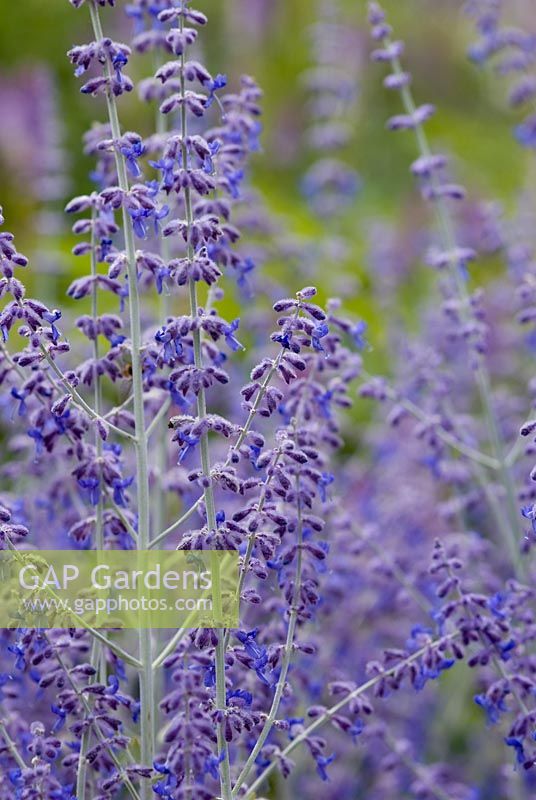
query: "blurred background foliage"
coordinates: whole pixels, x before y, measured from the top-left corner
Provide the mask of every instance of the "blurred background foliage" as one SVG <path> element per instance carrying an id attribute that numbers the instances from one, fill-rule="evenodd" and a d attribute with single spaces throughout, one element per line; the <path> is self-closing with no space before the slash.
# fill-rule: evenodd
<path id="1" fill-rule="evenodd" d="M 47 92 L 55 88 L 61 145 L 58 168 L 67 178 L 57 200 L 58 209 L 70 195 L 88 191 L 91 161 L 82 155 L 81 137 L 96 116 L 100 102 L 80 95 L 78 82 L 64 53 L 74 44 L 90 39 L 87 12 L 73 10 L 66 0 L 0 0 L 0 176 L 1 198 L 9 228 L 17 235 L 19 248 L 29 255 L 47 250 L 56 263 L 48 274 L 35 277 L 50 283 L 50 275 L 56 274 L 54 291 L 63 296 L 64 287 L 85 267 L 69 254 L 73 242 L 66 227 L 54 230 L 45 214 L 41 226 L 35 223 L 39 202 L 33 179 L 43 157 L 43 109 L 38 108 L 44 72 Z M 241 73 L 252 74 L 265 90 L 263 152 L 254 159 L 254 179 L 273 213 L 283 218 L 289 234 L 318 242 L 325 231 L 322 223 L 311 214 L 299 190 L 301 176 L 315 157 L 304 144 L 304 133 L 309 122 L 308 99 L 301 76 L 314 62 L 310 32 L 317 6 L 310 0 L 199 0 L 198 6 L 211 17 L 203 40 L 204 58 L 213 72 L 226 72 L 232 87 Z M 405 64 L 413 74 L 417 100 L 436 104 L 439 112 L 428 127 L 436 149 L 443 149 L 454 157 L 454 173 L 468 188 L 471 203 L 499 200 L 509 207 L 523 181 L 525 166 L 523 152 L 511 142 L 512 117 L 506 109 L 504 89 L 468 61 L 467 49 L 472 33 L 460 0 L 385 0 L 397 36 L 407 41 Z M 333 221 L 331 229 L 347 241 L 346 257 L 334 265 L 324 258 L 315 280 L 326 293 L 337 289 L 351 309 L 364 317 L 371 326 L 371 340 L 380 352 L 383 337 L 382 306 L 368 264 L 369 232 L 378 219 L 390 222 L 403 232 L 428 223 L 408 166 L 416 156 L 412 135 L 393 135 L 385 130 L 385 119 L 399 111 L 399 99 L 382 88 L 383 68 L 368 61 L 369 43 L 365 0 L 339 0 L 342 24 L 356 30 L 356 47 L 360 49 L 360 93 L 352 122 L 355 134 L 343 157 L 361 176 L 364 185 L 355 203 Z M 401 298 L 401 314 L 412 324 L 416 304 L 431 281 L 428 269 L 417 262 Z M 134 94 L 121 102 L 124 127 L 149 132 L 151 118 Z M 107 31 L 115 19 L 115 37 L 129 41 L 132 21 L 108 12 Z M 295 289 L 296 276 L 286 263 L 269 265 L 288 289 Z M 153 72 L 149 56 L 134 58 L 133 77 L 143 77 Z M 483 272 L 497 268 L 492 258 L 476 269 Z"/>

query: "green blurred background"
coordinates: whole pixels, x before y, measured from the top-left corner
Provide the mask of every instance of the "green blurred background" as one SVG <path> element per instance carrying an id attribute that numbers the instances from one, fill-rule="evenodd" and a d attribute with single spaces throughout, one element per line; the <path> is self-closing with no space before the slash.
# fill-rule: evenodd
<path id="1" fill-rule="evenodd" d="M 79 84 L 64 53 L 74 44 L 91 39 L 87 9 L 74 10 L 66 0 L 0 0 L 0 202 L 4 207 L 8 229 L 17 233 L 19 249 L 30 255 L 40 251 L 44 243 L 34 217 L 40 202 L 31 186 L 32 165 L 40 160 L 40 121 L 35 119 L 35 93 L 31 74 L 45 66 L 57 90 L 57 104 L 60 114 L 60 134 L 65 146 L 61 157 L 70 195 L 89 190 L 90 161 L 81 155 L 81 137 L 94 118 L 104 119 L 102 103 L 79 94 Z M 318 8 L 313 0 L 199 0 L 198 6 L 211 17 L 203 38 L 204 57 L 210 70 L 226 72 L 232 86 L 243 71 L 256 77 L 265 93 L 263 152 L 254 159 L 254 178 L 274 213 L 284 217 L 286 229 L 294 235 L 318 240 L 325 228 L 309 211 L 299 192 L 300 178 L 315 157 L 304 145 L 304 132 L 309 124 L 308 99 L 300 76 L 314 61 L 310 33 Z M 414 88 L 418 102 L 434 102 L 439 112 L 428 127 L 435 146 L 453 154 L 455 175 L 468 187 L 472 201 L 499 199 L 510 206 L 526 172 L 523 152 L 511 142 L 513 120 L 506 108 L 504 88 L 469 62 L 466 53 L 473 31 L 461 12 L 462 3 L 445 0 L 385 0 L 397 36 L 407 41 L 405 64 L 414 74 Z M 349 255 L 339 267 L 346 302 L 371 323 L 374 340 L 382 341 L 381 315 L 371 288 L 371 278 L 367 264 L 367 235 L 373 220 L 381 218 L 400 228 L 418 226 L 426 221 L 407 165 L 416 157 L 413 136 L 386 132 L 385 119 L 399 111 L 399 98 L 383 90 L 384 66 L 367 62 L 369 43 L 364 0 L 338 0 L 342 23 L 357 30 L 356 45 L 360 50 L 360 94 L 352 122 L 356 135 L 342 156 L 363 178 L 363 189 L 355 204 L 335 221 L 336 233 L 347 239 Z M 73 240 L 60 229 L 53 245 L 60 272 L 59 292 L 83 266 L 69 255 Z M 121 110 L 124 126 L 147 132 L 151 117 L 145 113 L 134 95 L 122 102 Z M 119 38 L 127 40 L 133 27 L 129 20 L 120 21 L 124 0 L 119 0 L 119 11 L 103 13 L 105 26 Z M 426 283 L 426 269 L 416 263 L 405 304 L 410 318 L 415 300 Z M 151 56 L 135 58 L 134 77 L 144 77 L 152 73 Z M 328 265 L 316 277 L 321 286 L 332 266 Z M 274 265 L 274 270 L 285 280 L 285 264 Z"/>

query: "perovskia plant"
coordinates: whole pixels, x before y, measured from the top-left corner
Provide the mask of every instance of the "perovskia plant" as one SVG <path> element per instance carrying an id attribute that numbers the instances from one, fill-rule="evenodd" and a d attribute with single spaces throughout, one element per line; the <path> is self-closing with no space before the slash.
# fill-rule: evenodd
<path id="1" fill-rule="evenodd" d="M 257 206 L 246 208 L 249 156 L 259 150 L 262 93 L 251 76 L 231 81 L 206 69 L 195 49 L 208 18 L 186 0 L 134 0 L 125 6 L 134 28 L 132 47 L 107 37 L 108 20 L 116 0 L 70 0 L 90 22 L 93 40 L 68 52 L 84 94 L 98 98 L 106 116 L 87 133 L 84 151 L 95 159 L 91 187 L 67 205 L 87 274 L 73 281 L 67 293 L 84 309 L 75 319 L 29 296 L 19 276 L 27 264 L 8 232 L 0 233 L 1 380 L 8 452 L 0 509 L 1 548 L 49 548 L 237 550 L 240 558 L 241 621 L 237 630 L 179 628 L 164 635 L 142 629 L 136 638 L 113 631 L 22 629 L 2 632 L 0 797 L 26 800 L 108 800 L 113 797 L 224 800 L 295 796 L 455 798 L 529 797 L 534 787 L 534 594 L 530 581 L 534 519 L 534 495 L 516 438 L 532 402 L 518 378 L 524 368 L 522 338 L 511 325 L 510 307 L 493 308 L 493 292 L 506 292 L 503 282 L 477 293 L 469 282 L 475 249 L 459 239 L 464 189 L 450 179 L 447 158 L 433 151 L 424 127 L 434 108 L 416 105 L 397 41 L 380 6 L 370 3 L 374 61 L 388 65 L 385 87 L 400 93 L 403 107 L 387 126 L 416 136 L 414 174 L 435 218 L 426 261 L 440 273 L 439 291 L 422 314 L 421 336 L 401 338 L 389 379 L 366 372 L 365 324 L 343 316 L 337 299 L 317 306 L 314 286 L 298 287 L 274 303 L 275 325 L 262 293 L 255 301 L 255 325 L 224 317 L 224 286 L 251 321 L 251 292 L 260 282 L 235 221 L 248 214 L 252 229 Z M 439 744 L 436 730 L 457 673 L 463 702 L 472 691 L 477 712 L 502 730 L 507 748 L 493 732 L 470 733 L 462 760 L 447 741 L 452 732 L 446 713 Z M 337 174 L 322 174 L 311 195 L 324 223 L 352 198 L 358 182 L 350 166 L 337 160 Z M 363 432 L 363 458 L 344 454 L 349 408 L 358 393 L 389 406 L 388 426 L 375 416 Z M 121 126 L 121 101 L 136 86 L 127 73 L 134 58 L 155 68 L 137 87 L 154 129 L 144 136 Z M 314 72 L 323 96 L 322 130 L 348 129 L 325 111 L 336 92 L 336 64 Z M 531 272 L 525 261 L 523 301 L 530 302 Z M 387 301 L 396 303 L 396 268 Z M 532 437 L 536 423 L 527 422 L 521 434 Z M 517 359 L 504 364 L 513 342 Z"/>

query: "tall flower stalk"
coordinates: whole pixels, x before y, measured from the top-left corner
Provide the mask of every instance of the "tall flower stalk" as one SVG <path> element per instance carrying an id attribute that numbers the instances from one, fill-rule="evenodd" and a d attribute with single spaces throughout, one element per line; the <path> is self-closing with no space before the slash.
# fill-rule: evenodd
<path id="1" fill-rule="evenodd" d="M 226 699 L 225 654 L 223 635 L 220 631 L 216 647 L 215 679 L 216 683 L 216 707 L 221 716 L 218 725 L 218 752 L 224 754 L 220 768 L 222 800 L 231 800 L 231 780 L 228 744 L 225 739 L 223 729 Z M 204 430 L 200 438 L 201 465 L 205 480 L 204 499 L 209 530 L 216 531 L 218 526 L 216 518 L 216 511 L 212 481 L 211 463 L 209 449 L 208 430 Z M 181 148 L 182 168 L 186 173 L 189 168 L 189 158 L 187 146 L 188 127 L 187 118 L 185 64 L 185 46 L 180 54 L 180 92 Z M 191 242 L 193 221 L 192 202 L 190 187 L 186 186 L 184 190 L 184 203 L 186 214 L 186 232 L 188 269 L 192 267 L 194 259 L 194 250 Z M 205 365 L 202 352 L 201 331 L 197 327 L 193 332 L 194 363 L 197 369 L 203 370 Z M 188 289 L 191 319 L 195 319 L 198 315 L 199 306 L 196 281 L 191 276 L 188 281 Z M 202 386 L 197 396 L 197 413 L 199 421 L 207 416 L 207 403 L 204 389 Z M 185 5 L 179 16 L 179 30 L 184 37 Z M 217 562 L 214 566 L 213 581 L 216 580 Z M 218 593 L 218 583 L 215 587 Z"/>
<path id="2" fill-rule="evenodd" d="M 390 64 L 392 72 L 384 81 L 385 86 L 400 93 L 406 115 L 391 118 L 388 126 L 393 130 L 409 129 L 414 132 L 419 150 L 419 158 L 412 166 L 413 173 L 422 181 L 424 196 L 430 200 L 436 216 L 441 239 L 442 251 L 434 256 L 434 265 L 448 269 L 459 304 L 460 323 L 469 328 L 473 322 L 472 302 L 467 287 L 465 274 L 468 264 L 476 255 L 467 248 L 460 247 L 457 242 L 454 223 L 448 201 L 463 199 L 465 192 L 463 188 L 446 182 L 442 176 L 447 161 L 444 156 L 433 154 L 423 125 L 435 111 L 431 105 L 417 106 L 410 87 L 410 76 L 402 68 L 400 57 L 404 49 L 402 42 L 392 40 L 390 27 L 387 23 L 385 14 L 377 3 L 369 3 L 369 15 L 374 38 L 382 47 L 371 54 L 374 60 Z M 491 381 L 479 343 L 472 349 L 471 358 L 479 394 L 484 412 L 493 455 L 497 462 L 507 501 L 507 517 L 499 516 L 499 520 L 509 550 L 512 563 L 520 577 L 525 572 L 519 546 L 520 528 L 514 481 L 507 462 L 507 453 L 500 431 L 493 402 Z"/>
<path id="3" fill-rule="evenodd" d="M 131 342 L 133 407 L 134 411 L 137 484 L 137 546 L 140 551 L 148 550 L 150 539 L 150 514 L 148 452 L 144 405 L 141 317 L 133 223 L 124 204 L 122 209 L 123 231 L 125 242 L 128 280 L 128 296 Z M 140 736 L 141 760 L 144 765 L 152 764 L 155 752 L 154 729 L 153 719 L 155 704 L 153 681 L 151 631 L 144 628 L 139 633 L 139 653 L 142 666 L 140 674 L 140 715 L 141 727 Z M 107 59 L 106 70 L 109 83 L 105 93 L 113 142 L 119 188 L 126 196 L 130 188 L 125 158 L 118 147 L 122 136 L 115 96 L 111 89 L 112 75 L 112 66 Z M 103 42 L 104 36 L 97 6 L 90 1 L 89 9 L 96 42 Z M 150 788 L 145 782 L 142 787 L 142 798 L 150 798 Z"/>

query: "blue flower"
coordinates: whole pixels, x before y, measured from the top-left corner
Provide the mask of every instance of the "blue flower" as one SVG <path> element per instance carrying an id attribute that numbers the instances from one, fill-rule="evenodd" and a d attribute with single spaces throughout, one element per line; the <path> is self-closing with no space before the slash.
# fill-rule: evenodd
<path id="1" fill-rule="evenodd" d="M 109 238 L 101 238 L 100 243 L 100 262 L 104 262 L 111 251 L 113 240 Z"/>
<path id="2" fill-rule="evenodd" d="M 529 117 L 521 124 L 516 127 L 514 133 L 518 142 L 525 147 L 530 148 L 536 148 L 536 114 Z"/>
<path id="3" fill-rule="evenodd" d="M 317 772 L 323 781 L 328 781 L 329 777 L 325 768 L 333 762 L 335 758 L 335 754 L 330 755 L 332 756 L 327 757 L 318 755 L 314 757 L 317 765 Z"/>
<path id="4" fill-rule="evenodd" d="M 262 122 L 257 121 L 252 124 L 248 132 L 248 143 L 249 149 L 253 152 L 260 152 L 260 136 L 263 130 Z"/>
<path id="5" fill-rule="evenodd" d="M 126 336 L 113 333 L 115 334 L 108 335 L 107 337 L 112 347 L 116 347 L 120 345 L 126 340 Z"/>
<path id="6" fill-rule="evenodd" d="M 511 658 L 510 653 L 516 647 L 516 643 L 514 639 L 511 639 L 505 643 L 500 643 L 498 646 L 501 654 L 501 658 L 503 661 L 507 661 Z"/>
<path id="7" fill-rule="evenodd" d="M 28 429 L 27 433 L 30 438 L 34 439 L 36 453 L 36 457 L 38 457 L 43 453 L 44 447 L 44 440 L 42 432 L 39 428 L 36 427 Z"/>
<path id="8" fill-rule="evenodd" d="M 243 170 L 236 170 L 234 171 L 227 171 L 225 175 L 227 180 L 231 196 L 234 199 L 240 199 L 240 186 L 244 178 L 244 174 L 245 174 Z"/>
<path id="9" fill-rule="evenodd" d="M 156 274 L 156 286 L 158 294 L 162 294 L 165 279 L 169 276 L 170 273 L 169 268 L 161 267 Z"/>
<path id="10" fill-rule="evenodd" d="M 420 624 L 416 624 L 411 630 L 410 635 L 406 642 L 406 646 L 410 653 L 418 650 L 422 643 L 416 638 L 420 635 L 430 636 L 434 633 L 431 628 L 424 626 Z"/>
<path id="11" fill-rule="evenodd" d="M 53 727 L 52 730 L 53 733 L 57 733 L 59 731 L 64 727 L 66 720 L 67 715 L 66 711 L 62 708 L 52 703 L 51 708 L 52 713 L 56 715 L 58 718 Z"/>
<path id="12" fill-rule="evenodd" d="M 304 722 L 304 718 L 293 717 L 286 720 L 289 726 L 289 738 L 292 742 L 295 736 L 293 729 L 296 726 L 301 726 Z"/>
<path id="13" fill-rule="evenodd" d="M 496 702 L 492 702 L 485 693 L 480 695 L 475 695 L 473 699 L 477 705 L 484 709 L 488 723 L 494 725 L 499 721 L 501 714 L 509 710 L 508 709 L 504 701 L 504 697 L 501 696 Z"/>
<path id="14" fill-rule="evenodd" d="M 20 785 L 20 781 L 22 774 L 21 768 L 12 768 L 14 769 L 9 769 L 7 773 L 9 781 L 15 786 Z"/>
<path id="15" fill-rule="evenodd" d="M 288 332 L 284 334 L 279 334 L 273 337 L 273 340 L 281 344 L 284 349 L 290 349 L 291 335 L 292 333 Z"/>
<path id="16" fill-rule="evenodd" d="M 487 603 L 488 607 L 494 616 L 495 616 L 499 619 L 505 619 L 506 615 L 503 610 L 507 597 L 507 595 L 501 592 L 498 592 L 489 599 Z"/>
<path id="17" fill-rule="evenodd" d="M 183 347 L 180 339 L 172 337 L 171 333 L 164 327 L 163 327 L 156 333 L 155 338 L 157 342 L 163 345 L 163 359 L 169 366 L 176 357 L 181 355 L 183 351 Z"/>
<path id="18" fill-rule="evenodd" d="M 312 345 L 315 350 L 320 352 L 324 352 L 324 348 L 320 340 L 329 334 L 329 326 L 324 322 L 314 327 L 312 334 Z"/>
<path id="19" fill-rule="evenodd" d="M 183 410 L 187 410 L 191 404 L 180 392 L 176 391 L 175 384 L 168 380 L 164 384 L 164 388 L 168 389 L 170 393 L 173 403 L 181 409 Z"/>
<path id="20" fill-rule="evenodd" d="M 50 312 L 46 312 L 42 315 L 44 319 L 51 324 L 51 330 L 53 342 L 56 343 L 60 335 L 59 331 L 55 325 L 55 322 L 61 318 L 61 311 L 57 310 Z"/>
<path id="21" fill-rule="evenodd" d="M 171 158 L 163 158 L 157 161 L 149 160 L 149 165 L 162 173 L 162 184 L 164 189 L 169 190 L 172 188 L 174 180 L 174 171 L 175 161 Z"/>
<path id="22" fill-rule="evenodd" d="M 132 475 L 130 478 L 122 479 L 115 479 L 112 481 L 113 495 L 114 502 L 120 507 L 124 507 L 127 505 L 125 493 L 124 494 L 125 489 L 132 485 L 134 479 Z"/>
<path id="23" fill-rule="evenodd" d="M 121 70 L 128 63 L 128 59 L 124 53 L 119 52 L 113 57 L 112 64 L 115 70 L 116 78 L 119 83 L 122 83 L 123 78 Z"/>
<path id="24" fill-rule="evenodd" d="M 145 239 L 147 235 L 147 231 L 144 222 L 144 220 L 148 218 L 149 214 L 149 209 L 140 208 L 142 209 L 128 209 L 130 215 L 132 220 L 134 232 L 138 238 Z"/>
<path id="25" fill-rule="evenodd" d="M 215 665 L 208 665 L 205 671 L 204 680 L 204 686 L 208 688 L 213 688 L 216 684 L 216 680 Z"/>
<path id="26" fill-rule="evenodd" d="M 522 507 L 521 512 L 522 516 L 527 519 L 531 520 L 532 530 L 536 536 L 536 505 L 532 505 L 530 506 L 526 506 Z"/>
<path id="27" fill-rule="evenodd" d="M 104 450 L 111 453 L 119 458 L 121 456 L 123 449 L 121 445 L 117 442 L 106 442 L 103 446 Z"/>
<path id="28" fill-rule="evenodd" d="M 214 156 L 218 153 L 221 148 L 221 141 L 216 139 L 212 142 L 208 143 L 210 154 L 205 157 L 203 163 L 203 170 L 206 174 L 210 175 L 214 174 L 215 170 L 213 159 Z"/>
<path id="29" fill-rule="evenodd" d="M 246 706 L 251 706 L 253 699 L 253 697 L 251 693 L 244 690 L 237 689 L 239 690 L 227 691 L 227 702 L 236 697 L 243 700 Z"/>
<path id="30" fill-rule="evenodd" d="M 319 492 L 322 502 L 326 502 L 327 496 L 326 487 L 330 485 L 334 482 L 335 478 L 333 474 L 325 472 L 323 472 L 320 479 L 318 484 L 319 488 Z"/>
<path id="31" fill-rule="evenodd" d="M 154 770 L 161 775 L 165 776 L 164 778 L 153 785 L 153 791 L 160 797 L 164 798 L 164 800 L 172 800 L 173 796 L 171 792 L 177 785 L 177 780 L 167 765 L 162 762 L 158 762 L 154 761 L 153 766 Z"/>
<path id="32" fill-rule="evenodd" d="M 261 468 L 256 464 L 262 452 L 262 448 L 254 444 L 249 445 L 250 457 L 250 461 L 255 470 L 260 471 Z"/>
<path id="33" fill-rule="evenodd" d="M 254 262 L 251 258 L 248 257 L 234 265 L 234 269 L 237 274 L 237 285 L 247 299 L 252 296 L 252 291 L 248 280 L 248 276 L 253 270 L 254 272 L 256 266 Z"/>
<path id="34" fill-rule="evenodd" d="M 263 683 L 269 686 L 273 685 L 273 681 L 270 676 L 265 673 L 268 668 L 268 654 L 266 648 L 257 644 L 256 639 L 259 629 L 257 628 L 249 632 L 237 631 L 236 636 L 243 645 L 246 652 L 253 660 L 253 667 L 257 675 Z M 271 668 L 268 672 L 271 673 Z"/>
<path id="35" fill-rule="evenodd" d="M 364 729 L 364 724 L 361 719 L 357 719 L 355 723 L 348 729 L 348 732 L 351 736 L 354 742 L 355 742 L 358 736 L 360 736 Z"/>
<path id="36" fill-rule="evenodd" d="M 131 711 L 132 720 L 135 725 L 139 720 L 141 709 L 141 704 L 138 700 L 132 704 Z"/>
<path id="37" fill-rule="evenodd" d="M 22 671 L 26 668 L 26 659 L 25 657 L 26 653 L 24 648 L 19 644 L 14 644 L 7 647 L 8 652 L 13 653 L 16 657 L 15 664 L 15 668 Z"/>
<path id="38" fill-rule="evenodd" d="M 426 667 L 421 664 L 419 672 L 413 680 L 413 686 L 417 691 L 421 691 L 429 680 L 434 680 L 438 678 L 442 671 L 449 669 L 455 664 L 455 659 L 442 659 L 435 667 Z"/>
<path id="39" fill-rule="evenodd" d="M 219 780 L 219 765 L 223 762 L 225 755 L 224 751 L 217 757 L 213 755 L 209 755 L 205 760 L 205 769 L 215 780 Z"/>
<path id="40" fill-rule="evenodd" d="M 158 235 L 159 231 L 159 222 L 168 216 L 170 212 L 169 206 L 165 204 L 158 210 L 152 209 L 149 216 L 152 218 L 155 235 Z"/>
<path id="41" fill-rule="evenodd" d="M 100 489 L 100 482 L 98 478 L 80 478 L 78 481 L 79 486 L 88 494 L 88 498 L 90 503 L 95 506 L 99 503 L 101 494 Z"/>
<path id="42" fill-rule="evenodd" d="M 14 387 L 11 390 L 11 396 L 19 401 L 18 412 L 18 416 L 22 416 L 26 415 L 27 411 L 27 407 L 25 401 L 29 393 L 27 390 L 20 391 Z"/>
<path id="43" fill-rule="evenodd" d="M 137 142 L 129 146 L 125 146 L 121 147 L 121 153 L 124 155 L 129 171 L 134 178 L 140 177 L 142 173 L 136 160 L 143 155 L 145 149 L 142 142 Z"/>
<path id="44" fill-rule="evenodd" d="M 178 440 L 182 447 L 179 454 L 178 463 L 179 465 L 182 464 L 189 452 L 195 448 L 200 441 L 200 437 L 190 436 L 182 432 L 178 432 Z"/>
<path id="45" fill-rule="evenodd" d="M 523 743 L 521 739 L 513 736 L 509 736 L 504 739 L 506 745 L 515 749 L 516 760 L 518 764 L 523 764 L 526 759 Z"/>
<path id="46" fill-rule="evenodd" d="M 135 33 L 138 34 L 144 31 L 143 16 L 143 10 L 139 7 L 133 4 L 129 4 L 125 6 L 125 14 L 134 20 L 135 29 Z"/>
<path id="47" fill-rule="evenodd" d="M 129 289 L 128 284 L 125 280 L 125 283 L 121 289 L 119 290 L 118 295 L 120 299 L 120 312 L 123 313 L 125 309 L 125 301 L 129 294 Z"/>
<path id="48" fill-rule="evenodd" d="M 234 332 L 239 328 L 240 320 L 241 319 L 237 318 L 228 325 L 224 327 L 225 342 L 231 350 L 235 352 L 239 350 L 245 350 L 244 346 L 238 341 L 234 335 Z"/>
<path id="49" fill-rule="evenodd" d="M 315 401 L 319 409 L 321 414 L 324 419 L 331 419 L 332 415 L 331 406 L 331 402 L 333 398 L 333 393 L 331 390 L 327 390 L 327 391 L 319 395 L 315 395 Z"/>
<path id="50" fill-rule="evenodd" d="M 440 468 L 442 458 L 435 452 L 434 452 L 429 455 L 425 456 L 421 459 L 421 463 L 425 466 L 429 468 L 432 476 L 437 480 L 441 480 L 442 474 Z"/>
<path id="51" fill-rule="evenodd" d="M 209 91 L 209 94 L 205 102 L 205 107 L 208 108 L 211 106 L 215 98 L 215 93 L 220 90 L 224 88 L 227 84 L 227 79 L 226 75 L 222 74 L 217 74 L 214 79 L 207 84 L 207 87 Z"/>
<path id="52" fill-rule="evenodd" d="M 146 224 L 152 220 L 156 235 L 159 229 L 159 222 L 169 214 L 169 207 L 165 204 L 161 209 L 151 208 L 129 209 L 129 213 L 132 219 L 134 231 L 137 237 L 143 239 L 147 238 L 147 229 Z"/>
<path id="53" fill-rule="evenodd" d="M 367 348 L 367 341 L 365 337 L 365 334 L 367 330 L 367 325 L 364 321 L 360 321 L 353 326 L 351 330 L 351 334 L 354 344 L 361 350 Z"/>

